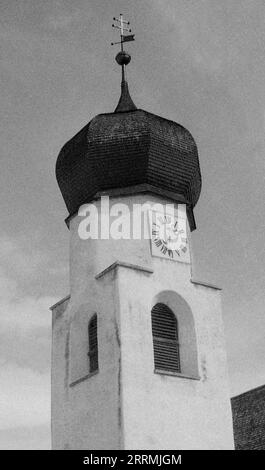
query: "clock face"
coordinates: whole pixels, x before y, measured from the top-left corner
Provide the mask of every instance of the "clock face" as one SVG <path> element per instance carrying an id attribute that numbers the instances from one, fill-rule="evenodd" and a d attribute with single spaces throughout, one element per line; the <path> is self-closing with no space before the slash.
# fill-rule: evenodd
<path id="1" fill-rule="evenodd" d="M 186 227 L 186 217 L 177 217 L 152 211 L 151 224 L 151 243 L 152 255 L 161 257 L 177 261 L 189 263 L 190 261 Z"/>

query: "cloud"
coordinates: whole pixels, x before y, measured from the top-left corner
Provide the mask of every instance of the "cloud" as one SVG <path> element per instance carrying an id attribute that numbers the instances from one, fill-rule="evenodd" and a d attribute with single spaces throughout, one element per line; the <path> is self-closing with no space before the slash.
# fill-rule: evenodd
<path id="1" fill-rule="evenodd" d="M 10 292 L 8 289 L 3 299 L 3 291 L 0 301 L 0 322 L 1 326 L 0 333 L 0 362 L 10 361 L 22 367 L 28 367 L 33 370 L 42 371 L 46 371 L 50 369 L 51 346 L 51 313 L 48 308 L 56 302 L 57 298 L 53 297 L 42 297 L 38 298 L 30 297 L 26 297 L 18 299 L 10 298 Z M 7 285 L 7 279 L 4 284 Z"/>
<path id="2" fill-rule="evenodd" d="M 87 22 L 87 18 L 83 11 L 77 8 L 74 12 L 72 8 L 71 11 L 67 11 L 63 12 L 61 11 L 54 13 L 47 17 L 45 24 L 46 27 L 51 30 L 56 31 L 60 30 L 61 31 L 67 30 L 71 27 L 76 23 L 80 26 L 82 23 Z"/>
<path id="3" fill-rule="evenodd" d="M 14 238 L 5 236 L 0 236 L 0 260 L 1 264 L 6 266 L 9 270 L 13 270 L 18 274 L 23 272 L 23 276 L 28 275 L 33 275 L 41 266 L 43 267 L 48 264 L 49 259 L 48 255 L 40 250 L 36 249 L 32 250 L 32 245 L 34 242 L 34 237 L 31 238 L 31 242 L 29 245 L 28 240 L 23 240 L 23 238 L 18 240 Z"/>
<path id="4" fill-rule="evenodd" d="M 26 295 L 19 283 L 18 273 L 31 278 L 37 275 L 47 263 L 47 258 L 44 253 L 26 245 L 25 240 L 1 237 L 0 248 L 0 258 L 2 265 L 0 272 L 0 403 L 0 429 L 35 426 L 48 425 L 50 418 L 50 368 L 51 346 L 51 313 L 48 308 L 59 299 L 48 295 L 37 296 Z"/>
<path id="5" fill-rule="evenodd" d="M 23 368 L 11 363 L 1 364 L 0 371 L 0 380 L 1 384 L 0 393 L 0 428 L 3 429 L 27 426 L 35 426 L 48 423 L 50 414 L 50 373 L 42 374 L 31 370 L 27 368 Z"/>
<path id="6" fill-rule="evenodd" d="M 0 303 L 3 299 L 7 300 L 12 298 L 16 295 L 17 291 L 17 285 L 15 281 L 11 279 L 8 278 L 4 273 L 0 267 Z"/>
<path id="7" fill-rule="evenodd" d="M 203 7 L 197 2 L 192 1 L 188 2 L 179 2 L 178 7 L 174 0 L 167 1 L 166 7 L 164 0 L 155 0 L 154 7 L 161 16 L 161 20 L 167 23 L 168 36 L 174 36 L 174 40 L 168 41 L 167 46 L 171 44 L 172 50 L 176 49 L 176 43 L 178 49 L 182 54 L 182 62 L 188 61 L 193 69 L 200 74 L 219 78 L 225 75 L 228 67 L 231 74 L 231 68 L 238 67 L 239 64 L 244 65 L 245 57 L 245 50 L 242 54 L 242 42 L 246 42 L 246 37 L 242 32 L 240 22 L 234 20 L 237 8 L 229 5 L 224 5 L 220 7 L 220 2 L 213 2 L 213 0 L 206 0 Z M 227 22 L 227 10 L 230 9 L 230 17 L 231 21 Z"/>
<path id="8" fill-rule="evenodd" d="M 32 295 L 26 295 L 21 282 L 18 282 L 20 278 L 26 277 L 28 281 L 32 278 L 32 285 L 35 278 L 39 277 L 46 267 L 47 261 L 47 257 L 39 251 L 33 250 L 31 252 L 25 247 L 21 248 L 21 243 L 13 239 L 8 239 L 5 237 L 0 237 L 0 259 L 2 266 L 0 270 L 0 353 L 4 359 L 11 360 L 20 364 L 32 367 L 47 369 L 50 348 L 51 328 L 51 313 L 48 308 L 58 300 L 56 297 L 47 295 L 36 296 Z"/>
<path id="9" fill-rule="evenodd" d="M 43 425 L 22 427 L 0 430 L 0 449 L 7 450 L 47 450 L 51 449 L 51 440 L 50 423 Z"/>
<path id="10" fill-rule="evenodd" d="M 46 253 L 34 248 L 38 235 L 32 236 L 30 246 L 26 237 L 21 236 L 17 239 L 0 236 L 0 259 L 1 263 L 0 274 L 0 353 L 2 362 L 10 361 L 17 365 L 39 371 L 47 371 L 50 366 L 51 342 L 51 317 L 50 306 L 58 301 L 58 297 L 45 294 L 40 295 L 32 293 L 43 291 L 49 290 L 49 285 L 45 280 L 47 274 L 51 284 L 54 278 L 62 275 L 62 266 L 50 266 L 50 258 Z"/>
<path id="11" fill-rule="evenodd" d="M 4 295 L 4 300 L 12 299 L 12 311 L 17 312 L 18 309 L 32 312 L 34 309 L 44 311 L 45 306 L 50 302 L 49 296 L 45 297 L 45 291 L 50 292 L 55 292 L 56 281 L 63 279 L 67 279 L 69 269 L 66 263 L 58 262 L 54 256 L 52 250 L 48 250 L 42 235 L 37 231 L 29 233 L 11 237 L 6 235 L 0 235 L 0 302 Z M 42 292 L 42 300 L 37 296 L 33 299 L 32 292 Z M 37 309 L 33 306 L 37 302 Z M 26 298 L 26 293 L 29 294 Z"/>
<path id="12" fill-rule="evenodd" d="M 30 296 L 18 299 L 10 299 L 10 291 L 7 291 L 6 296 L 0 300 L 0 305 L 1 309 L 0 314 L 1 332 L 5 333 L 11 333 L 16 330 L 23 335 L 27 334 L 35 329 L 46 328 L 50 328 L 51 323 L 50 319 L 51 315 L 48 308 L 55 303 L 58 299 L 54 297 L 43 297 L 35 298 Z M 4 281 L 6 286 L 8 282 L 6 278 Z M 12 284 L 11 283 L 13 289 L 13 282 Z"/>
<path id="13" fill-rule="evenodd" d="M 56 302 L 59 298 L 52 296 L 36 296 L 23 295 L 23 292 L 12 278 L 8 278 L 4 273 L 0 271 L 0 356 L 0 362 L 11 361 L 18 365 L 31 368 L 39 371 L 48 370 L 50 366 L 51 334 L 51 313 L 48 308 Z"/>
<path id="14" fill-rule="evenodd" d="M 58 299 L 48 296 L 44 296 L 36 298 L 32 296 L 23 296 L 16 283 L 1 271 L 0 276 L 0 405 L 0 429 L 34 426 L 48 425 L 50 418 L 50 368 L 51 346 L 51 314 L 48 308 Z M 5 244 L 2 248 L 2 253 L 13 252 L 13 245 Z"/>
<path id="15" fill-rule="evenodd" d="M 238 293 L 234 292 L 235 298 L 227 300 L 225 321 L 227 345 L 228 362 L 231 379 L 231 386 L 232 396 L 265 383 L 264 359 L 265 353 L 264 332 L 265 328 L 264 307 L 264 302 L 258 294 L 258 288 L 253 281 L 253 287 L 250 282 L 248 292 L 250 298 L 242 299 L 242 289 Z"/>

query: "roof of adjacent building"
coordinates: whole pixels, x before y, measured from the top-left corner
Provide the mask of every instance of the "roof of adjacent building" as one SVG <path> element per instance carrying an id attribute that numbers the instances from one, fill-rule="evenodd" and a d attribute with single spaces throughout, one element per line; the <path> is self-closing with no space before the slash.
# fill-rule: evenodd
<path id="1" fill-rule="evenodd" d="M 265 450 L 265 385 L 260 386 L 236 396 L 231 399 L 232 407 L 234 432 L 235 446 L 236 450 Z"/>
<path id="2" fill-rule="evenodd" d="M 192 210 L 198 200 L 201 189 L 201 178 L 197 148 L 195 141 L 189 131 L 179 124 L 138 108 L 132 102 L 128 89 L 127 82 L 123 82 L 121 97 L 114 113 L 102 114 L 95 117 L 76 135 L 65 144 L 59 154 L 56 165 L 56 177 L 66 205 L 70 215 L 76 213 L 81 205 L 92 201 L 98 194 L 115 189 L 121 191 L 125 188 L 134 188 L 134 192 L 157 192 L 188 205 L 188 212 L 190 216 L 191 228 L 195 228 Z"/>

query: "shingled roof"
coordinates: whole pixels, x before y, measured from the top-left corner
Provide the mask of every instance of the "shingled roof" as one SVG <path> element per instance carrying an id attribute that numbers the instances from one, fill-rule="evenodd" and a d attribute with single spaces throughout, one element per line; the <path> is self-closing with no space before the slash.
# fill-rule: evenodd
<path id="1" fill-rule="evenodd" d="M 231 399 L 233 419 L 235 446 L 235 450 L 265 450 L 265 385 L 261 386 L 243 393 Z"/>
<path id="2" fill-rule="evenodd" d="M 81 131 L 65 144 L 59 154 L 56 165 L 56 175 L 58 183 L 70 216 L 77 212 L 80 206 L 91 201 L 96 198 L 103 192 L 116 190 L 116 194 L 143 192 L 149 192 L 161 194 L 178 202 L 187 203 L 189 217 L 191 229 L 195 229 L 195 224 L 192 210 L 198 200 L 201 189 L 201 178 L 198 155 L 196 144 L 190 133 L 181 125 L 140 109 L 136 109 L 134 104 L 128 107 L 122 105 L 117 107 L 115 113 L 101 114 L 93 118 Z M 128 88 L 124 87 L 127 94 Z"/>

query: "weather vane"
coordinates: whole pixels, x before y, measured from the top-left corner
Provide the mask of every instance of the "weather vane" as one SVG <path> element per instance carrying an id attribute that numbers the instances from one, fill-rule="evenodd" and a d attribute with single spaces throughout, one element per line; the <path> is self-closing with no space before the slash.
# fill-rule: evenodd
<path id="1" fill-rule="evenodd" d="M 131 29 L 127 27 L 130 25 L 130 22 L 125 21 L 122 14 L 121 13 L 119 18 L 115 18 L 114 16 L 113 20 L 117 23 L 112 25 L 113 28 L 116 28 L 120 30 L 120 40 L 119 42 L 111 43 L 112 44 L 110 45 L 121 44 L 121 51 L 123 51 L 123 43 L 125 42 L 134 41 L 134 34 L 124 34 L 125 31 L 130 33 L 131 31 Z"/>
<path id="2" fill-rule="evenodd" d="M 118 53 L 115 58 L 116 62 L 122 67 L 121 95 L 119 102 L 115 110 L 115 112 L 129 111 L 137 109 L 130 96 L 128 86 L 125 75 L 125 66 L 129 64 L 131 60 L 130 54 L 123 49 L 123 44 L 126 42 L 134 41 L 134 34 L 127 34 L 132 32 L 129 27 L 130 23 L 124 20 L 122 14 L 120 14 L 119 18 L 113 18 L 115 24 L 112 25 L 113 28 L 117 28 L 120 32 L 120 41 L 110 44 L 112 45 L 119 44 L 121 45 L 121 49 Z"/>

